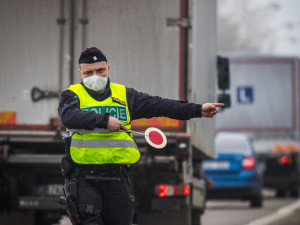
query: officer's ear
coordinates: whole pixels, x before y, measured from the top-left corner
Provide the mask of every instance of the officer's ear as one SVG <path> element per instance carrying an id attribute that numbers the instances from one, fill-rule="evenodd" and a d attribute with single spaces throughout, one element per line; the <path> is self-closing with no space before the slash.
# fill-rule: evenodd
<path id="1" fill-rule="evenodd" d="M 109 76 L 110 65 L 108 63 L 107 66 L 107 76 Z"/>
<path id="2" fill-rule="evenodd" d="M 83 80 L 83 75 L 82 74 L 80 64 L 79 67 L 78 71 L 80 75 L 81 80 Z"/>

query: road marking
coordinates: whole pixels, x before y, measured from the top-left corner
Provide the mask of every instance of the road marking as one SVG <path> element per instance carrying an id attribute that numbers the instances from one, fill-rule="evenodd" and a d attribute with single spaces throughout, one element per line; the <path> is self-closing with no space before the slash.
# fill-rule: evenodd
<path id="1" fill-rule="evenodd" d="M 280 208 L 275 212 L 266 216 L 253 221 L 247 224 L 248 225 L 267 225 L 271 224 L 276 221 L 284 218 L 293 213 L 295 210 L 300 209 L 300 200 L 298 200 L 286 206 L 284 206 Z"/>

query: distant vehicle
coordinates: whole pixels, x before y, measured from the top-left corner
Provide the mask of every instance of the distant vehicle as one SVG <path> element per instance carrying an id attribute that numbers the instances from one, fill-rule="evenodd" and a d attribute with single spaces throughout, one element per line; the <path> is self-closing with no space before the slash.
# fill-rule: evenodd
<path id="1" fill-rule="evenodd" d="M 300 166 L 299 168 L 300 160 L 300 156 L 298 152 L 298 148 L 294 145 L 277 145 L 273 150 L 273 154 L 269 154 L 268 157 L 265 157 L 265 169 L 263 174 L 264 186 L 267 187 L 276 189 L 276 197 L 286 197 L 286 191 L 289 191 L 290 196 L 296 197 L 299 195 L 300 181 Z"/>
<path id="2" fill-rule="evenodd" d="M 300 91 L 299 87 L 300 75 L 300 61 L 298 56 L 285 56 L 275 55 L 271 56 L 255 54 L 249 54 L 245 55 L 229 55 L 229 61 L 230 81 L 228 82 L 229 89 L 225 92 L 231 96 L 231 106 L 219 114 L 216 118 L 216 128 L 217 132 L 235 132 L 248 134 L 251 138 L 258 161 L 263 165 L 263 186 L 276 191 L 277 196 L 296 196 L 300 194 L 300 122 L 299 103 Z"/>
<path id="3" fill-rule="evenodd" d="M 211 183 L 207 190 L 207 195 L 208 199 L 235 199 L 250 200 L 250 207 L 261 207 L 263 203 L 262 192 L 262 180 L 261 178 L 251 142 L 249 138 L 246 134 L 232 133 L 218 133 L 215 138 L 215 152 L 216 156 L 214 160 L 205 160 L 204 165 L 204 169 L 207 180 Z"/>

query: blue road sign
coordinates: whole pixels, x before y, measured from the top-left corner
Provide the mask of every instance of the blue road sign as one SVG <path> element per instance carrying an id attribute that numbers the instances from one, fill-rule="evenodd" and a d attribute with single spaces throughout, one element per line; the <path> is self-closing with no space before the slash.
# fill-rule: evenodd
<path id="1" fill-rule="evenodd" d="M 237 87 L 237 102 L 240 104 L 252 104 L 254 101 L 254 91 L 252 86 L 241 86 Z"/>

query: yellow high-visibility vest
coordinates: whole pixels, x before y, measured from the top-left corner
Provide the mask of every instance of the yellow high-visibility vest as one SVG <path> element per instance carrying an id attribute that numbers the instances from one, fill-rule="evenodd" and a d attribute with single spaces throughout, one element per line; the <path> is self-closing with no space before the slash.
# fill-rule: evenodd
<path id="1" fill-rule="evenodd" d="M 101 128 L 97 128 L 93 130 L 85 130 L 81 129 L 73 130 L 72 139 L 70 149 L 70 154 L 71 158 L 75 163 L 88 165 L 93 164 L 132 164 L 137 162 L 140 158 L 140 153 L 134 140 L 131 133 L 127 133 L 122 130 L 119 132 L 110 132 L 106 129 Z M 126 95 L 126 87 L 122 85 L 111 83 L 110 85 L 112 96 L 102 101 L 97 101 L 90 96 L 85 89 L 82 84 L 78 83 L 67 88 L 76 94 L 80 101 L 80 109 L 86 111 L 92 111 L 99 114 L 111 113 L 110 115 L 119 119 L 121 123 L 125 125 L 129 129 L 131 129 L 130 118 Z"/>

